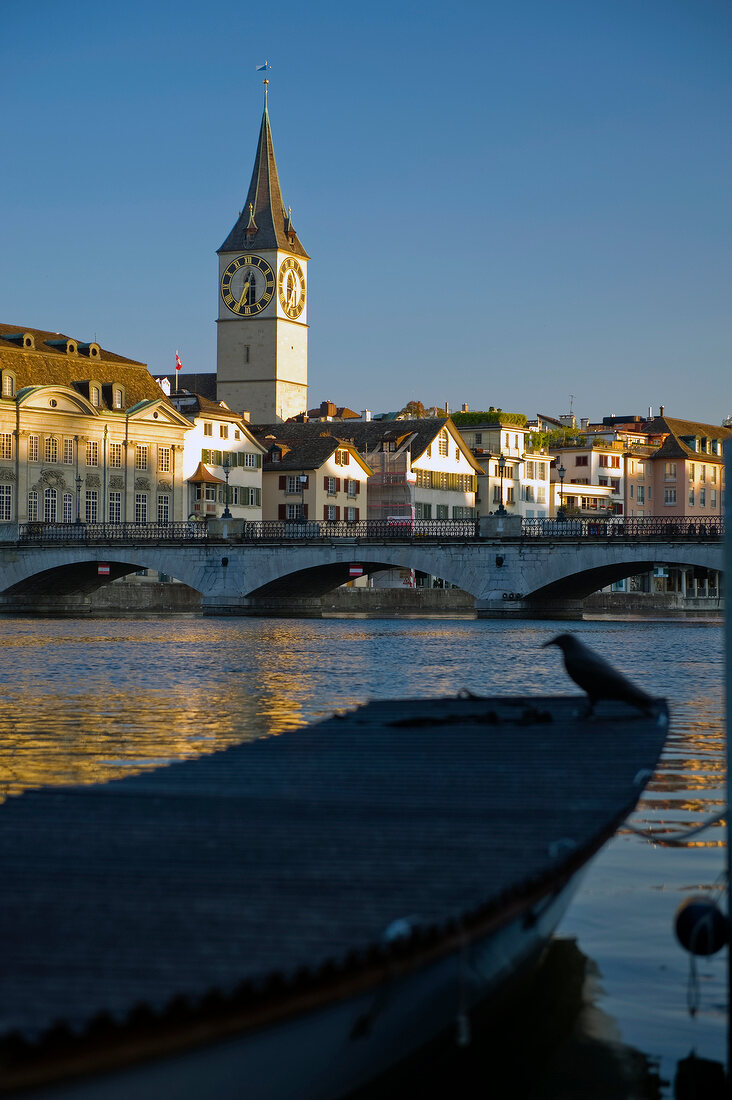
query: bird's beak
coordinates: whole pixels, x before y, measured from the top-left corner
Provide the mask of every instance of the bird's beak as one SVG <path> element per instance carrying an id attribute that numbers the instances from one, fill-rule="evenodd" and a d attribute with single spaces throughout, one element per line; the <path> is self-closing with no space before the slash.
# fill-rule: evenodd
<path id="1" fill-rule="evenodd" d="M 546 648 L 553 645 L 557 644 L 556 639 L 552 639 L 542 644 L 541 648 Z"/>

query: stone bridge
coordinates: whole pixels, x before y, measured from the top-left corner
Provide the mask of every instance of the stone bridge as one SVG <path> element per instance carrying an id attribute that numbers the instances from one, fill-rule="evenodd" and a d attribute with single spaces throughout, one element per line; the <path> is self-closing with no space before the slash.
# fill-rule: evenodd
<path id="1" fill-rule="evenodd" d="M 180 531 L 139 528 L 104 539 L 87 530 L 52 534 L 40 530 L 0 544 L 0 607 L 21 611 L 47 606 L 52 598 L 75 593 L 88 593 L 117 578 L 143 568 L 166 573 L 201 593 L 204 614 L 256 614 L 315 610 L 321 596 L 348 580 L 350 566 L 360 566 L 366 574 L 393 567 L 417 570 L 440 577 L 473 595 L 479 616 L 579 617 L 583 598 L 610 583 L 663 564 L 719 571 L 724 567 L 721 528 L 692 534 L 687 530 L 634 527 L 573 530 L 556 523 L 537 528 L 525 523 L 484 524 L 467 535 L 409 531 L 405 534 L 329 533 L 316 525 L 294 537 L 243 537 L 241 523 L 215 522 L 205 533 L 185 527 Z"/>

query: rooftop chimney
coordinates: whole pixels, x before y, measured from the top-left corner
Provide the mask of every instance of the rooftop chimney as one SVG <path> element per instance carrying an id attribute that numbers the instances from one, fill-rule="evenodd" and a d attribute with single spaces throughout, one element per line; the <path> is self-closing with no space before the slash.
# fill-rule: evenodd
<path id="1" fill-rule="evenodd" d="M 664 405 L 660 405 L 659 408 L 659 416 L 662 417 L 664 416 Z"/>

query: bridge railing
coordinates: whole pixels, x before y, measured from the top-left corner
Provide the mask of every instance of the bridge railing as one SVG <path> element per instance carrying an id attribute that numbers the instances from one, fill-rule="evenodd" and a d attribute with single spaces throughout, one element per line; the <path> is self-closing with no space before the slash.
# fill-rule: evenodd
<path id="1" fill-rule="evenodd" d="M 207 539 L 206 524 L 198 522 L 180 522 L 161 525 L 155 524 L 113 523 L 57 523 L 32 522 L 19 525 L 19 542 L 111 542 L 128 541 L 160 542 L 196 540 Z"/>
<path id="2" fill-rule="evenodd" d="M 117 524 L 56 523 L 34 522 L 19 525 L 20 542 L 148 542 L 202 540 L 211 537 L 244 542 L 328 539 L 384 539 L 427 538 L 444 541 L 474 539 L 478 536 L 476 520 L 407 520 L 369 520 L 356 522 L 300 521 L 249 521 L 233 523 L 228 534 L 211 536 L 206 523 L 196 522 L 171 523 L 166 525 L 121 523 Z"/>
<path id="3" fill-rule="evenodd" d="M 356 522 L 300 521 L 239 521 L 232 525 L 228 534 L 211 535 L 205 522 L 181 522 L 166 524 L 103 523 L 91 524 L 32 522 L 18 525 L 19 542 L 99 543 L 122 542 L 177 542 L 201 541 L 211 538 L 247 543 L 329 539 L 370 540 L 428 540 L 439 542 L 477 540 L 479 536 L 478 522 L 474 520 L 367 520 Z M 523 519 L 520 537 L 530 539 L 612 539 L 647 538 L 720 539 L 724 533 L 724 525 L 718 517 L 703 522 L 682 517 L 616 517 L 610 520 L 581 518 L 555 519 Z"/>
<path id="4" fill-rule="evenodd" d="M 568 518 L 564 520 L 554 519 L 525 519 L 522 524 L 522 536 L 530 538 L 599 538 L 603 539 L 622 538 L 647 538 L 720 539 L 724 534 L 724 523 L 718 516 L 707 520 L 698 520 L 685 517 L 662 517 L 615 517 L 611 519 Z"/>
<path id="5" fill-rule="evenodd" d="M 354 539 L 395 540 L 426 538 L 445 541 L 450 539 L 463 541 L 477 538 L 477 520 L 412 520 L 406 518 L 395 520 L 366 520 L 354 522 L 322 521 L 249 521 L 244 523 L 240 539 L 245 542 L 267 540 L 327 539 L 336 538 Z"/>

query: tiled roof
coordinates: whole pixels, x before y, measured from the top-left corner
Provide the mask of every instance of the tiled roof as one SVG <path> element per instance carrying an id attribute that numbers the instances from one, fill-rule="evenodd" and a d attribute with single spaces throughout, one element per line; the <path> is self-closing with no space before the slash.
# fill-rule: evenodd
<path id="1" fill-rule="evenodd" d="M 257 441 L 269 451 L 275 443 L 281 450 L 282 456 L 279 462 L 273 463 L 265 456 L 264 467 L 265 472 L 276 470 L 286 471 L 316 470 L 322 466 L 338 447 L 348 446 L 350 442 L 329 431 L 322 423 L 302 423 L 290 421 L 283 424 L 259 425 L 251 425 L 250 429 Z"/>
<path id="2" fill-rule="evenodd" d="M 347 407 L 338 407 L 333 402 L 323 401 L 319 407 L 312 410 L 308 410 L 307 414 L 310 420 L 329 417 L 338 420 L 359 419 L 360 413 Z"/>
<path id="3" fill-rule="evenodd" d="M 97 357 L 92 357 L 88 351 L 97 347 L 56 332 L 0 323 L 0 369 L 11 369 L 15 376 L 15 388 L 17 392 L 27 387 L 56 385 L 72 388 L 88 397 L 89 380 L 93 380 L 102 387 L 100 407 L 112 409 L 111 383 L 119 383 L 124 389 L 125 409 L 146 401 L 168 400 L 144 364 L 100 348 Z M 23 347 L 21 343 L 7 338 L 30 334 L 34 347 Z M 68 340 L 74 341 L 80 350 L 76 353 L 68 353 L 65 348 Z"/>
<path id="4" fill-rule="evenodd" d="M 645 428 L 652 436 L 668 432 L 661 446 L 654 450 L 652 457 L 665 459 L 674 458 L 686 458 L 721 464 L 724 460 L 722 454 L 718 454 L 696 451 L 683 442 L 682 437 L 705 437 L 709 439 L 719 439 L 724 441 L 732 437 L 732 430 L 721 426 L 670 418 L 663 416 L 647 422 Z"/>
<path id="5" fill-rule="evenodd" d="M 353 441 L 359 452 L 365 456 L 383 449 L 382 444 L 393 442 L 396 450 L 408 446 L 413 461 L 422 455 L 430 445 L 434 443 L 441 430 L 451 423 L 450 417 L 438 417 L 407 420 L 349 422 L 343 425 L 341 433 L 343 439 Z M 478 471 L 483 472 L 456 427 L 452 425 L 464 455 Z"/>
<path id="6" fill-rule="evenodd" d="M 253 172 L 245 204 L 235 225 L 218 251 L 227 252 L 260 251 L 274 249 L 280 249 L 305 259 L 309 258 L 292 227 L 289 214 L 284 205 L 278 174 L 267 107 L 265 102 Z"/>
<path id="7" fill-rule="evenodd" d="M 663 416 L 645 422 L 644 430 L 653 434 L 666 430 L 678 436 L 698 436 L 712 438 L 726 439 L 732 437 L 732 429 L 726 428 L 720 425 L 691 421 Z"/>

